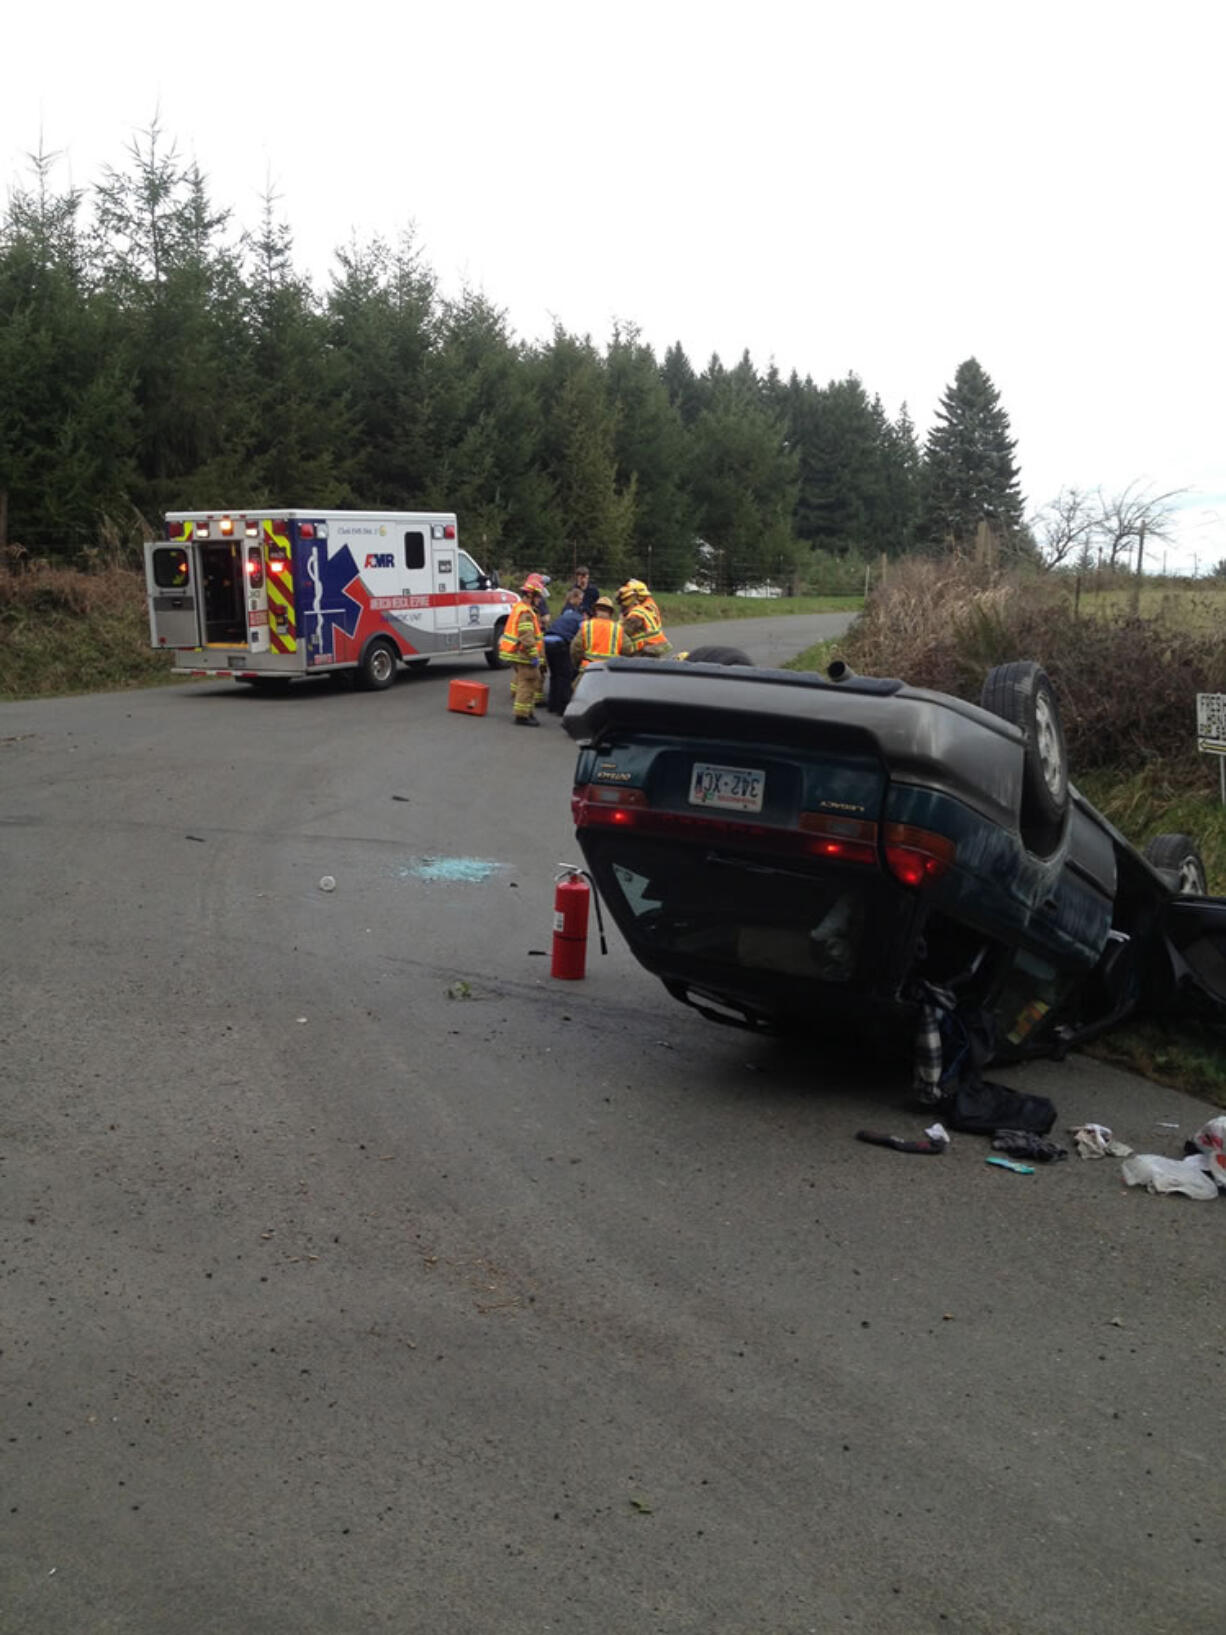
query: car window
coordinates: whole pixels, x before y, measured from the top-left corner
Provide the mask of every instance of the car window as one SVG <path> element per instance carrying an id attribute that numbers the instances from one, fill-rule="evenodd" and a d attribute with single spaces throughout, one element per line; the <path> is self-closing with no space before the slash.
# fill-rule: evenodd
<path id="1" fill-rule="evenodd" d="M 474 591 L 480 589 L 481 572 L 476 563 L 464 551 L 460 551 L 458 555 L 459 579 L 459 587 L 461 591 Z"/>
<path id="2" fill-rule="evenodd" d="M 751 863 L 715 852 L 685 853 L 679 849 L 621 840 L 608 872 L 615 890 L 611 906 L 634 919 L 634 935 L 655 949 L 747 968 L 841 983 L 852 980 L 866 943 L 865 929 L 869 919 L 868 885 L 844 873 L 816 875 Z M 718 890 L 712 875 L 718 870 Z"/>

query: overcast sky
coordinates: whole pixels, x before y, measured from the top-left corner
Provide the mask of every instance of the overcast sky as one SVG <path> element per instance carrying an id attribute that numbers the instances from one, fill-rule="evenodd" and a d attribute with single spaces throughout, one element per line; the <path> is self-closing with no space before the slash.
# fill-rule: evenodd
<path id="1" fill-rule="evenodd" d="M 681 0 L 596 6 L 548 1 L 277 7 L 217 0 L 202 9 L 128 0 L 106 8 L 68 0 L 67 8 L 9 8 L 4 30 L 5 92 L 0 104 L 0 175 L 20 186 L 31 149 L 61 152 L 60 179 L 88 188 L 155 115 L 241 225 L 255 225 L 269 183 L 294 234 L 296 263 L 324 288 L 337 244 L 411 226 L 446 295 L 473 285 L 505 309 L 519 337 L 546 338 L 555 320 L 604 344 L 618 319 L 635 323 L 659 352 L 678 339 L 699 369 L 713 352 L 825 381 L 855 372 L 893 416 L 905 401 L 922 437 L 960 361 L 975 355 L 994 380 L 1011 421 L 1030 509 L 1068 485 L 1188 490 L 1171 568 L 1226 559 L 1226 325 L 1223 318 L 1223 15 L 1210 3 L 918 3 L 696 4 Z"/>

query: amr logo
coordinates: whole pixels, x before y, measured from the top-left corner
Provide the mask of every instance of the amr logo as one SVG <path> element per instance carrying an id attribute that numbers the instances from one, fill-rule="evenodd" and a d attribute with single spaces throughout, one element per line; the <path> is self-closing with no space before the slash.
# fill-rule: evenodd
<path id="1" fill-rule="evenodd" d="M 367 553 L 364 565 L 366 569 L 375 568 L 389 568 L 394 566 L 394 555 L 390 553 Z"/>

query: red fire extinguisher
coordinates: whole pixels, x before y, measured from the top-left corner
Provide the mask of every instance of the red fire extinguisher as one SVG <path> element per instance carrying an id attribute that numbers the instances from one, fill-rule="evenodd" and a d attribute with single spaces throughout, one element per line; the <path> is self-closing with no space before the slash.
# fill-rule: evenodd
<path id="1" fill-rule="evenodd" d="M 565 867 L 556 876 L 551 974 L 555 979 L 578 980 L 585 976 L 589 909 L 592 893 L 587 872 L 575 867 Z M 599 902 L 597 898 L 597 916 L 602 952 L 607 952 L 600 913 Z"/>

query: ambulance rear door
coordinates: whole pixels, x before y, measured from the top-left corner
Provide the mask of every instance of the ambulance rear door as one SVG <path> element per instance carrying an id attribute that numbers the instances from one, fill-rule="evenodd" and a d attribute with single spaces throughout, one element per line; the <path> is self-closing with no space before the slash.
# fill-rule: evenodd
<path id="1" fill-rule="evenodd" d="M 200 648 L 203 644 L 203 627 L 201 605 L 203 583 L 198 545 L 190 537 L 178 540 L 145 542 L 145 558 L 151 644 L 154 648 L 175 649 Z"/>
<path id="2" fill-rule="evenodd" d="M 452 537 L 446 537 L 443 526 L 436 524 L 430 529 L 431 601 L 435 629 L 440 639 L 440 650 L 454 650 L 460 647 L 460 622 L 457 542 L 452 528 Z"/>

